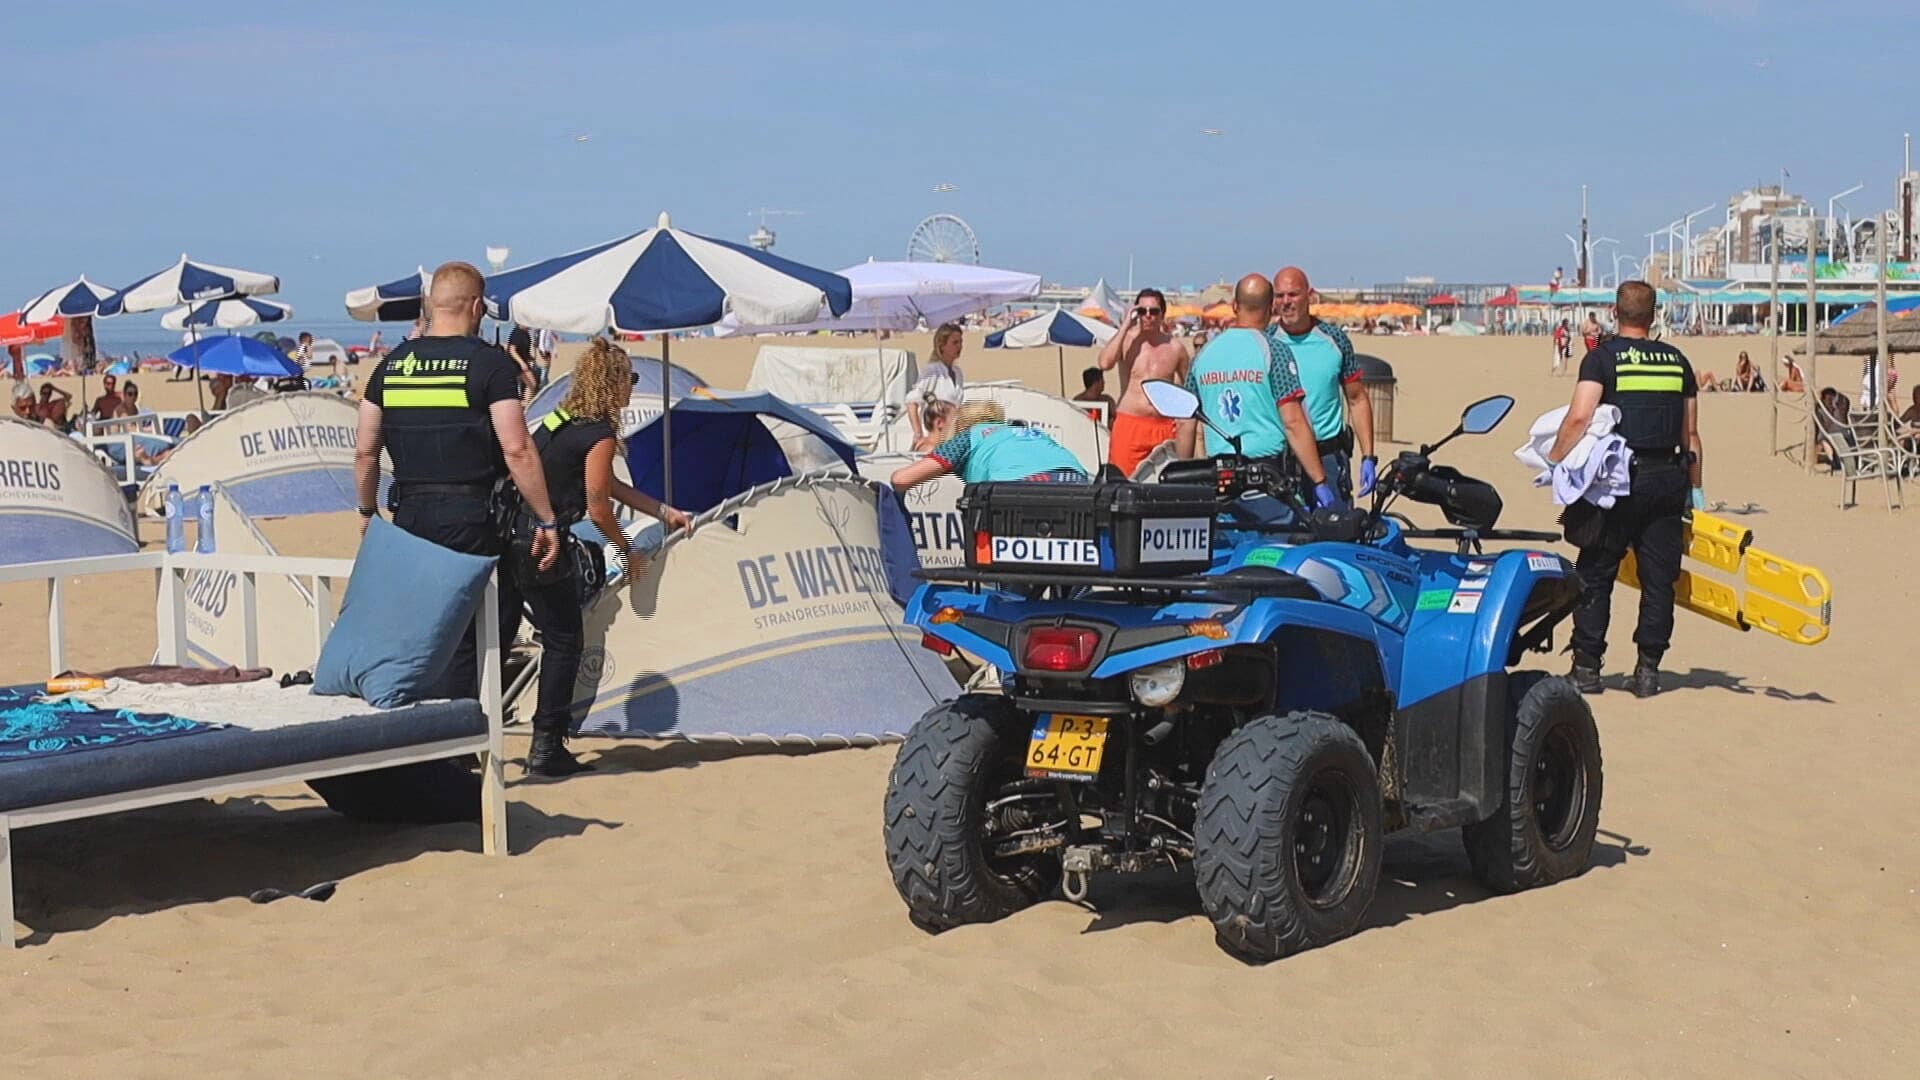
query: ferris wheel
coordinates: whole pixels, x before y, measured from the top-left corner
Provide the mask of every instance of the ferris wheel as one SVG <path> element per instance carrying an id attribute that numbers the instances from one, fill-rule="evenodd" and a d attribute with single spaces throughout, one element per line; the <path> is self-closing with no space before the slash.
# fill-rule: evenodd
<path id="1" fill-rule="evenodd" d="M 975 265 L 979 263 L 979 245 L 974 231 L 964 220 L 955 215 L 941 213 L 927 217 L 916 226 L 910 237 L 907 250 L 907 260 L 919 262 L 956 263 Z"/>

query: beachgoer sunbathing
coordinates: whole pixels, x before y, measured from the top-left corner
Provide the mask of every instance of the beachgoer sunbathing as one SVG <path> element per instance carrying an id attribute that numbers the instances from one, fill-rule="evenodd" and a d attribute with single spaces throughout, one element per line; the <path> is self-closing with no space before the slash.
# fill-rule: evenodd
<path id="1" fill-rule="evenodd" d="M 1851 405 L 1847 397 L 1832 387 L 1825 387 L 1819 392 L 1815 420 L 1818 437 L 1816 449 L 1817 463 L 1823 463 L 1834 469 L 1841 468 L 1839 448 L 1844 446 L 1849 451 L 1857 447 L 1857 441 L 1851 427 Z"/>
<path id="2" fill-rule="evenodd" d="M 39 422 L 65 432 L 71 428 L 71 419 L 69 413 L 72 397 L 70 393 L 46 381 L 40 388 L 39 399 L 36 409 L 36 416 Z"/>
<path id="3" fill-rule="evenodd" d="M 1702 392 L 1765 392 L 1766 383 L 1751 361 L 1747 352 L 1743 350 L 1739 353 L 1735 375 L 1731 379 L 1719 380 L 1711 370 L 1702 370 L 1697 377 L 1698 389 Z"/>
<path id="4" fill-rule="evenodd" d="M 890 483 L 901 492 L 943 475 L 959 475 L 967 484 L 1014 481 L 1084 482 L 1088 477 L 1076 457 L 1040 429 L 1006 423 L 1004 409 L 996 402 L 974 402 L 963 405 L 957 413 L 956 433 L 937 447 L 928 457 L 894 471 Z"/>
<path id="5" fill-rule="evenodd" d="M 96 398 L 89 411 L 90 416 L 101 419 L 109 419 L 119 416 L 123 400 L 117 388 L 117 377 L 108 373 L 102 380 L 103 393 Z"/>
<path id="6" fill-rule="evenodd" d="M 1805 392 L 1805 385 L 1804 376 L 1798 364 L 1791 357 L 1782 358 L 1787 370 L 1780 387 L 1783 392 L 1796 394 Z"/>

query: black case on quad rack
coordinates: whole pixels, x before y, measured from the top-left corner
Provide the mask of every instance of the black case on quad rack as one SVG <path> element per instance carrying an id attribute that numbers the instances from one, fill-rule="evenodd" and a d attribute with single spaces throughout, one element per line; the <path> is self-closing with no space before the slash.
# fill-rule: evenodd
<path id="1" fill-rule="evenodd" d="M 1195 484 L 1141 484 L 1119 481 L 1083 483 L 1003 482 L 970 485 L 957 503 L 964 527 L 966 567 L 978 570 L 1002 568 L 1087 576 L 1182 575 L 1204 572 L 1211 564 L 1211 539 L 1217 504 L 1214 487 Z M 1098 564 L 994 558 L 994 538 L 1048 541 L 1092 541 L 1098 553 Z"/>

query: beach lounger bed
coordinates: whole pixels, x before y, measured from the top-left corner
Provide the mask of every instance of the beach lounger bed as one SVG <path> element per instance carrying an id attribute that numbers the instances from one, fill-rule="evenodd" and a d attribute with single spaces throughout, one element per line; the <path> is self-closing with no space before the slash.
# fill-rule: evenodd
<path id="1" fill-rule="evenodd" d="M 44 685 L 0 689 L 0 921 L 14 945 L 11 834 L 15 829 L 195 799 L 255 792 L 296 782 L 322 780 L 447 759 L 478 757 L 483 852 L 504 855 L 506 840 L 497 631 L 497 593 L 489 582 L 477 623 L 482 675 L 481 700 L 430 701 L 384 711 L 354 697 L 314 696 L 303 686 L 281 688 L 275 680 L 205 686 L 126 687 L 116 682 L 109 693 L 53 702 L 42 701 Z M 258 577 L 277 574 L 309 579 L 316 599 L 315 655 L 330 629 L 332 583 L 350 576 L 352 561 L 157 552 L 0 567 L 0 581 L 48 581 L 50 672 L 67 670 L 63 652 L 64 590 L 75 577 L 141 570 L 156 574 L 160 661 L 175 664 L 185 651 L 185 588 L 194 572 L 233 575 L 232 602 L 242 606 L 248 631 L 246 666 L 255 664 L 258 620 L 254 605 Z"/>

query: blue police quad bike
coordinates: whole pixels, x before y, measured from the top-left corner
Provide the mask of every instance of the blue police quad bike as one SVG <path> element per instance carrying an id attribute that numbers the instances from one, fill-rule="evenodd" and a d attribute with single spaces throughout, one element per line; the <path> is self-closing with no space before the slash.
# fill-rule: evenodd
<path id="1" fill-rule="evenodd" d="M 1557 882 L 1587 868 L 1602 798 L 1602 764 L 1595 718 L 1568 679 L 1514 669 L 1528 651 L 1546 652 L 1579 592 L 1568 561 L 1544 550 L 1483 551 L 1483 542 L 1554 542 L 1558 535 L 1495 530 L 1502 503 L 1493 487 L 1430 460 L 1453 437 L 1493 431 L 1514 403 L 1500 396 L 1471 405 L 1451 435 L 1389 464 L 1368 507 L 1305 512 L 1295 478 L 1236 453 L 1169 466 L 1158 483 L 979 484 L 962 498 L 966 566 L 925 572 L 906 614 L 928 647 L 947 656 L 963 650 L 1000 669 L 1002 693 L 968 693 L 925 714 L 903 742 L 886 792 L 884 837 L 892 877 L 916 924 L 933 931 L 1001 919 L 1062 889 L 1069 900 L 1086 900 L 1093 876 L 1191 866 L 1204 910 L 1226 950 L 1259 963 L 1339 940 L 1359 928 L 1376 890 L 1387 832 L 1460 829 L 1474 877 L 1501 894 Z M 1165 383 L 1149 384 L 1162 414 L 1206 421 L 1191 393 Z M 1437 505 L 1450 527 L 1420 528 L 1390 509 L 1399 500 Z"/>

